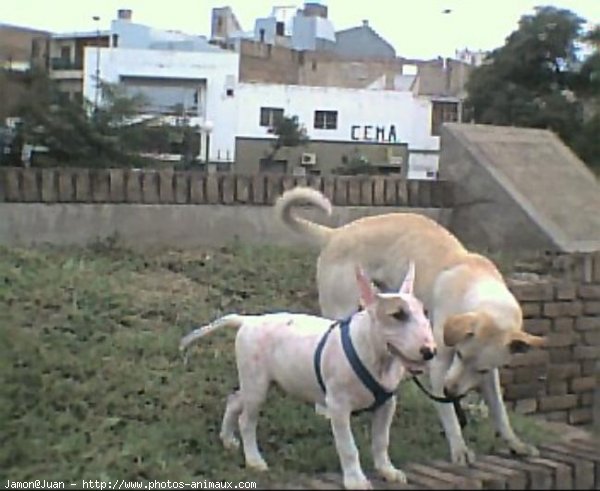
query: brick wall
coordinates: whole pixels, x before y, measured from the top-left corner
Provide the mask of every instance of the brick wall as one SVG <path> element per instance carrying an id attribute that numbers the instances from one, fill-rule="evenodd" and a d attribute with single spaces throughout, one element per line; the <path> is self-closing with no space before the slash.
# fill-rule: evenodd
<path id="1" fill-rule="evenodd" d="M 452 187 L 449 182 L 408 180 L 399 177 L 369 176 L 298 177 L 274 174 L 243 175 L 227 174 L 208 174 L 201 172 L 165 170 L 85 169 L 0 168 L 0 202 L 65 203 L 131 203 L 154 204 L 226 204 L 271 205 L 282 192 L 297 185 L 309 185 L 322 191 L 337 206 L 395 206 L 429 208 L 451 208 L 453 201 Z"/>
<path id="2" fill-rule="evenodd" d="M 505 398 L 509 406 L 521 413 L 538 413 L 550 420 L 578 424 L 587 424 L 598 418 L 598 392 L 600 385 L 597 361 L 600 357 L 600 251 L 592 254 L 565 255 L 563 259 L 569 258 L 571 267 L 565 271 L 561 269 L 562 278 L 535 282 L 509 282 L 510 287 L 521 303 L 525 317 L 524 326 L 528 333 L 547 336 L 547 344 L 545 348 L 514 356 L 510 365 L 501 372 Z"/>

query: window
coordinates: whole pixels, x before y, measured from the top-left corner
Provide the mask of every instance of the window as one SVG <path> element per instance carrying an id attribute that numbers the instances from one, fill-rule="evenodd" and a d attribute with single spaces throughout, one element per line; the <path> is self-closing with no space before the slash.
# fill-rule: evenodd
<path id="1" fill-rule="evenodd" d="M 314 129 L 337 129 L 337 121 L 338 111 L 315 111 L 314 118 Z"/>
<path id="2" fill-rule="evenodd" d="M 446 122 L 454 122 L 458 121 L 458 103 L 454 102 L 447 102 L 433 101 L 432 109 L 431 134 L 434 135 L 439 136 L 441 131 L 441 125 Z"/>
<path id="3" fill-rule="evenodd" d="M 71 48 L 68 46 L 62 46 L 60 50 L 60 56 L 61 60 L 68 61 L 70 61 L 71 57 Z"/>
<path id="4" fill-rule="evenodd" d="M 271 127 L 274 125 L 276 120 L 282 118 L 284 114 L 284 110 L 281 108 L 261 107 L 260 112 L 260 126 L 267 127 Z"/>
<path id="5" fill-rule="evenodd" d="M 284 36 L 285 32 L 284 31 L 284 22 L 278 22 L 280 21 L 276 22 L 276 35 L 279 36 Z"/>
<path id="6" fill-rule="evenodd" d="M 287 160 L 270 160 L 266 158 L 262 158 L 259 162 L 259 172 L 273 173 L 282 174 L 287 174 L 287 164 L 288 164 Z"/>

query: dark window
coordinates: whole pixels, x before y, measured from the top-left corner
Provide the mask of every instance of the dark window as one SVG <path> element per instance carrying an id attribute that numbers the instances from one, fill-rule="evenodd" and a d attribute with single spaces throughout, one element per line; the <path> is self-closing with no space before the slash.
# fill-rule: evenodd
<path id="1" fill-rule="evenodd" d="M 112 37 L 112 46 L 114 47 L 118 47 L 118 34 L 113 34 Z"/>
<path id="2" fill-rule="evenodd" d="M 337 129 L 337 121 L 338 111 L 315 111 L 314 116 L 314 129 Z"/>
<path id="3" fill-rule="evenodd" d="M 60 52 L 60 57 L 61 59 L 66 61 L 70 61 L 71 57 L 71 48 L 67 46 L 62 46 Z"/>
<path id="4" fill-rule="evenodd" d="M 226 90 L 226 95 L 229 97 L 233 97 L 234 95 L 234 90 L 231 88 L 227 89 Z"/>
<path id="5" fill-rule="evenodd" d="M 263 28 L 259 29 L 259 39 L 261 43 L 264 43 L 265 39 L 265 30 L 266 29 Z"/>
<path id="6" fill-rule="evenodd" d="M 287 160 L 271 160 L 264 158 L 260 159 L 259 166 L 259 171 L 262 172 L 285 174 L 287 173 Z"/>
<path id="7" fill-rule="evenodd" d="M 38 54 L 40 53 L 39 40 L 37 39 L 33 39 L 31 43 L 31 57 L 33 58 L 35 58 L 40 55 Z"/>
<path id="8" fill-rule="evenodd" d="M 432 110 L 431 130 L 431 134 L 439 136 L 441 131 L 442 124 L 446 122 L 454 122 L 458 121 L 458 103 L 454 102 L 449 102 L 433 101 Z"/>
<path id="9" fill-rule="evenodd" d="M 284 110 L 280 108 L 261 107 L 260 112 L 260 126 L 267 127 L 272 127 L 277 119 L 282 118 L 284 114 Z"/>
<path id="10" fill-rule="evenodd" d="M 284 23 L 282 22 L 277 22 L 276 25 L 276 35 L 279 36 L 284 36 Z"/>

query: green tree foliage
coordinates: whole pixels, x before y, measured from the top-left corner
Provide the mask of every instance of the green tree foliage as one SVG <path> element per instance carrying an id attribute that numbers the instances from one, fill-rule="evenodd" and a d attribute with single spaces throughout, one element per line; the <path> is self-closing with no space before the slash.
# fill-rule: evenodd
<path id="1" fill-rule="evenodd" d="M 333 173 L 339 175 L 370 175 L 378 173 L 378 169 L 360 152 L 358 148 L 354 148 L 354 151 L 349 155 L 344 155 L 342 158 L 342 165 L 337 167 L 333 171 Z"/>
<path id="2" fill-rule="evenodd" d="M 102 104 L 95 108 L 87 101 L 72 100 L 59 92 L 54 82 L 42 73 L 32 73 L 20 100 L 14 111 L 14 115 L 19 116 L 23 122 L 21 132 L 22 139 L 28 143 L 48 149 L 41 160 L 50 165 L 100 167 L 125 166 L 141 166 L 150 162 L 146 159 L 139 157 L 139 150 L 149 138 L 147 128 L 151 120 L 139 120 L 138 115 L 143 108 L 144 101 L 141 97 L 129 96 L 117 85 L 101 84 L 102 96 Z"/>
<path id="3" fill-rule="evenodd" d="M 467 110 L 476 123 L 508 125 L 551 129 L 588 164 L 600 168 L 600 150 L 598 146 L 598 128 L 600 124 L 600 112 L 598 108 L 598 98 L 600 94 L 600 52 L 598 48 L 600 30 L 596 29 L 587 33 L 583 32 L 585 20 L 568 10 L 547 6 L 536 8 L 535 14 L 522 16 L 518 29 L 507 37 L 505 45 L 493 51 L 484 64 L 473 71 L 467 84 L 468 98 L 466 102 Z M 577 55 L 582 42 L 596 47 L 595 52 L 582 61 Z"/>
<path id="4" fill-rule="evenodd" d="M 282 147 L 292 147 L 290 148 L 306 145 L 309 141 L 305 127 L 300 124 L 297 116 L 287 116 L 283 116 L 275 119 L 271 131 L 277 138 L 271 143 L 271 150 L 267 157 L 270 162 L 274 161 L 276 155 Z"/>

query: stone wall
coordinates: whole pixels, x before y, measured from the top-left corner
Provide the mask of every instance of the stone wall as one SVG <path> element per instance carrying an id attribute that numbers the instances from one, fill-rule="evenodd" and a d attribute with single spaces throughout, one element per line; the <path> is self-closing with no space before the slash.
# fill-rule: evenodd
<path id="1" fill-rule="evenodd" d="M 529 281 L 509 281 L 510 287 L 522 305 L 525 319 L 524 326 L 529 333 L 548 337 L 545 348 L 514 356 L 509 367 L 503 369 L 501 374 L 505 398 L 509 406 L 523 414 L 538 413 L 552 421 L 566 422 L 573 424 L 600 423 L 600 402 L 598 361 L 600 357 L 600 253 L 563 256 L 560 275 L 547 280 Z M 563 266 L 568 261 L 568 268 Z"/>

